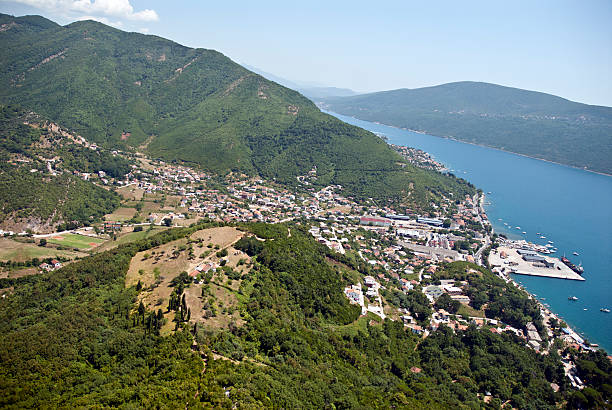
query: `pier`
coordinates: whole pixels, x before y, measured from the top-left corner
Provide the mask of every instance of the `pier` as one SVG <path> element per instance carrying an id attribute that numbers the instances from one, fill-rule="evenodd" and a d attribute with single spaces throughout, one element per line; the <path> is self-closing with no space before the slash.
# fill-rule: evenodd
<path id="1" fill-rule="evenodd" d="M 548 263 L 550 267 L 546 267 L 541 263 L 536 263 L 527 261 L 519 254 L 517 249 L 506 247 L 500 247 L 496 250 L 491 251 L 489 258 L 489 264 L 493 267 L 501 268 L 504 273 L 509 273 L 532 276 L 536 276 L 581 281 L 585 280 L 582 276 L 572 270 L 557 258 L 546 256 L 542 256 Z"/>

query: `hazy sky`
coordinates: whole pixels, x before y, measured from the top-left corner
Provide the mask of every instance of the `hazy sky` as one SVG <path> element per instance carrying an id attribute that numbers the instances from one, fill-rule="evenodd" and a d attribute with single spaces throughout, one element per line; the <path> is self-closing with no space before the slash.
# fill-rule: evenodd
<path id="1" fill-rule="evenodd" d="M 550 1 L 366 1 L 288 1 L 130 0 L 0 0 L 0 11 L 14 15 L 41 14 L 62 24 L 84 17 L 95 18 L 123 29 L 159 35 L 189 46 L 217 49 L 237 61 L 294 81 L 349 88 L 363 92 L 399 88 L 413 88 L 463 80 L 483 81 L 550 93 L 580 102 L 612 106 L 612 0 Z"/>

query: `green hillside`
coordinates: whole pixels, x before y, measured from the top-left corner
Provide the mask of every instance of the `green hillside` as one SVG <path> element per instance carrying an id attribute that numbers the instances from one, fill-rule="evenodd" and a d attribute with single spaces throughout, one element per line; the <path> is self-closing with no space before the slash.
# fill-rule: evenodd
<path id="1" fill-rule="evenodd" d="M 56 134 L 44 131 L 39 126 L 40 118 L 17 107 L 0 105 L 0 227 L 10 230 L 19 230 L 33 228 L 45 230 L 60 227 L 79 226 L 93 222 L 117 208 L 119 204 L 119 195 L 72 175 L 72 171 L 89 172 L 106 171 L 114 176 L 122 176 L 129 171 L 129 164 L 124 160 L 103 152 L 96 152 L 67 142 Z M 46 158 L 53 158 L 53 173 L 48 171 Z M 24 121 L 36 126 L 34 127 L 24 124 Z"/>
<path id="2" fill-rule="evenodd" d="M 612 108 L 582 104 L 547 94 L 485 83 L 459 82 L 418 89 L 402 89 L 348 97 L 337 97 L 325 99 L 325 105 L 332 111 L 362 119 L 424 132 L 438 136 L 451 137 L 464 141 L 493 147 L 573 166 L 586 168 L 590 170 L 612 174 Z"/>
<path id="3" fill-rule="evenodd" d="M 408 196 L 421 199 L 423 205 L 440 192 L 454 192 L 461 195 L 474 189 L 456 180 L 409 166 L 382 141 L 371 133 L 343 123 L 331 116 L 321 113 L 312 102 L 298 93 L 254 74 L 216 51 L 189 48 L 158 37 L 124 32 L 93 21 L 81 21 L 62 27 L 39 17 L 13 17 L 2 15 L 0 20 L 6 29 L 0 33 L 0 57 L 2 64 L 0 75 L 0 102 L 20 104 L 103 146 L 129 148 L 138 147 L 154 157 L 187 162 L 215 172 L 240 171 L 289 184 L 296 184 L 296 176 L 305 174 L 315 166 L 318 170 L 317 185 L 342 184 L 353 196 L 397 199 Z"/>
<path id="4" fill-rule="evenodd" d="M 372 315 L 356 320 L 360 311 L 342 295 L 342 287 L 356 272 L 343 265 L 342 257 L 315 241 L 297 226 L 291 226 L 291 237 L 285 229 L 274 229 L 262 224 L 240 228 L 261 234 L 270 240 L 260 243 L 254 253 L 258 256 L 238 291 L 244 325 L 211 331 L 176 322 L 177 331 L 165 336 L 160 334 L 166 303 L 153 312 L 137 306 L 138 286 L 125 287 L 125 275 L 133 255 L 215 225 L 203 224 L 190 228 L 175 229 L 81 260 L 56 272 L 17 279 L 0 279 L 0 288 L 14 289 L 0 300 L 0 406 L 7 408 L 141 407 L 182 408 L 422 408 L 499 408 L 503 401 L 516 408 L 566 408 L 575 393 L 566 381 L 558 354 L 540 355 L 524 345 L 524 340 L 508 333 L 498 334 L 474 326 L 455 332 L 444 326 L 425 339 L 411 333 L 399 322 L 373 320 Z M 584 358 L 584 367 L 608 381 L 609 364 L 602 352 Z M 587 387 L 589 403 L 602 404 L 610 393 Z M 488 407 L 482 399 L 487 391 L 495 397 Z M 576 408 L 588 401 L 582 393 L 582 400 L 569 407 Z M 561 386 L 557 394 L 550 386 L 551 381 Z"/>

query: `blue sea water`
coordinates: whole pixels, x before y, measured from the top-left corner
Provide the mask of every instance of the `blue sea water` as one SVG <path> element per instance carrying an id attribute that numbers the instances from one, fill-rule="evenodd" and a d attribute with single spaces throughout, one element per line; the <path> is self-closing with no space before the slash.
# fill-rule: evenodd
<path id="1" fill-rule="evenodd" d="M 491 204 L 484 206 L 496 232 L 503 233 L 514 239 L 522 238 L 543 245 L 552 240 L 559 251 L 552 256 L 560 257 L 565 255 L 576 264 L 583 263 L 585 282 L 515 275 L 514 279 L 539 298 L 572 327 L 592 343 L 597 343 L 610 354 L 612 350 L 612 313 L 600 312 L 601 307 L 612 308 L 612 177 L 526 157 L 494 149 L 408 131 L 328 112 L 346 122 L 386 136 L 390 143 L 414 147 L 426 151 L 457 175 L 471 182 L 486 193 L 486 201 Z M 569 295 L 580 299 L 574 302 L 568 300 Z M 541 240 L 538 232 L 547 238 Z"/>

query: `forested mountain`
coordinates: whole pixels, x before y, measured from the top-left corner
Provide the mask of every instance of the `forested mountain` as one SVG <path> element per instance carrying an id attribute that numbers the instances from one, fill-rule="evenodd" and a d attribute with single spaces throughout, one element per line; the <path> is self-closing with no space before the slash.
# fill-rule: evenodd
<path id="1" fill-rule="evenodd" d="M 90 257 L 52 273 L 17 279 L 0 279 L 0 289 L 13 289 L 0 302 L 0 406 L 5 407 L 90 407 L 289 408 L 498 408 L 505 402 L 515 408 L 544 408 L 602 406 L 611 393 L 587 387 L 582 394 L 571 389 L 557 354 L 541 355 L 524 346 L 524 340 L 510 333 L 497 334 L 471 326 L 463 331 L 442 327 L 426 339 L 413 334 L 397 321 L 377 321 L 371 315 L 357 320 L 360 309 L 349 304 L 341 288 L 361 273 L 344 264 L 351 262 L 317 242 L 301 227 L 279 225 L 250 224 L 239 228 L 266 240 L 251 239 L 256 246 L 249 246 L 248 236 L 235 245 L 256 257 L 250 270 L 243 275 L 237 294 L 242 322 L 220 329 L 205 329 L 177 321 L 174 331 L 164 335 L 159 330 L 166 307 L 165 302 L 156 313 L 137 306 L 138 286 L 125 287 L 125 275 L 135 254 L 184 237 L 217 224 L 204 223 L 190 228 L 179 228 Z M 581 358 L 586 375 L 600 385 L 608 381 L 610 364 L 602 352 Z M 552 382 L 560 385 L 557 393 L 550 387 Z"/>
<path id="2" fill-rule="evenodd" d="M 458 82 L 417 89 L 401 89 L 349 97 L 337 97 L 324 99 L 325 106 L 335 112 L 366 120 L 428 133 L 436 136 L 451 137 L 464 141 L 488 146 L 595 171 L 612 174 L 612 108 L 577 103 L 552 95 L 480 82 Z"/>
<path id="3" fill-rule="evenodd" d="M 93 21 L 79 21 L 63 27 L 39 17 L 13 17 L 2 14 L 0 37 L 0 102 L 17 103 L 58 123 L 75 133 L 107 147 L 138 147 L 153 156 L 195 164 L 214 172 L 240 171 L 291 184 L 296 183 L 296 176 L 305 174 L 317 166 L 317 185 L 340 184 L 353 196 L 397 199 L 411 195 L 425 198 L 430 191 L 451 190 L 455 180 L 408 165 L 382 141 L 373 134 L 321 113 L 311 101 L 296 92 L 281 86 L 247 70 L 216 51 L 189 48 L 158 37 L 124 32 Z"/>

